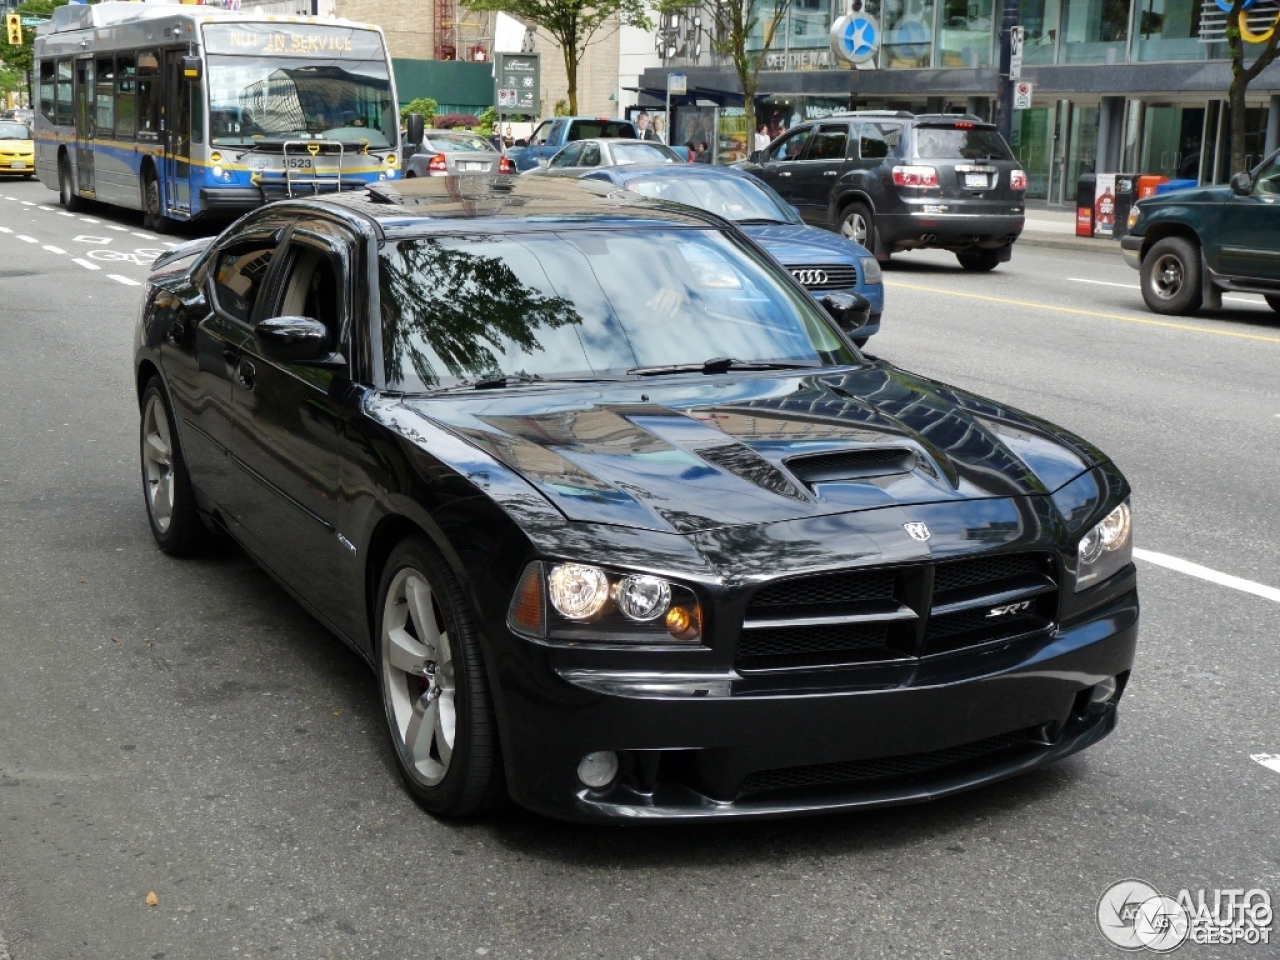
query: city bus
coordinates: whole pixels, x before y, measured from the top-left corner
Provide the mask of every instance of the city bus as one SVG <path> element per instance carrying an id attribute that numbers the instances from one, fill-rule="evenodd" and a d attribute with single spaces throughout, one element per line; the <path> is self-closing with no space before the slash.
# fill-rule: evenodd
<path id="1" fill-rule="evenodd" d="M 143 211 L 146 225 L 157 232 L 196 218 L 230 217 L 274 199 L 362 187 L 369 182 L 397 178 L 400 165 L 400 135 L 394 79 L 384 37 L 378 27 L 331 19 L 257 16 L 213 7 L 107 0 L 59 7 L 38 31 L 34 47 L 38 90 L 34 127 L 37 177 L 72 211 L 91 200 Z"/>

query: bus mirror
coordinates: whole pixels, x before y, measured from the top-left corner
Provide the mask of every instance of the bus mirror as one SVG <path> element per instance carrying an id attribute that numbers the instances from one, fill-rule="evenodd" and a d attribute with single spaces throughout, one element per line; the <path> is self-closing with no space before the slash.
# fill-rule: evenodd
<path id="1" fill-rule="evenodd" d="M 181 61 L 181 65 L 184 77 L 193 80 L 199 80 L 202 74 L 202 65 L 199 56 L 184 56 Z"/>
<path id="2" fill-rule="evenodd" d="M 422 114 L 412 113 L 407 116 L 406 122 L 408 143 L 416 147 L 421 145 L 423 141 L 425 132 L 425 121 Z"/>

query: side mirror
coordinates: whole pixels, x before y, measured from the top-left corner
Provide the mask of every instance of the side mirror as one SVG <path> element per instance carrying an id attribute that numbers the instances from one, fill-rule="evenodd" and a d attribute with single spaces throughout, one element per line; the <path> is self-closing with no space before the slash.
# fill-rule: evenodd
<path id="1" fill-rule="evenodd" d="M 857 331 L 869 322 L 871 310 L 871 305 L 867 298 L 858 293 L 829 293 L 822 296 L 819 302 L 844 333 L 851 336 L 856 335 Z"/>
<path id="2" fill-rule="evenodd" d="M 329 332 L 324 324 L 314 319 L 295 316 L 268 318 L 258 323 L 253 331 L 264 356 L 268 359 L 284 363 L 313 364 L 328 360 L 332 357 Z"/>
<path id="3" fill-rule="evenodd" d="M 420 145 L 423 141 L 425 132 L 425 120 L 422 114 L 412 113 L 407 116 L 406 122 L 407 134 L 407 139 L 410 144 L 416 147 Z"/>
<path id="4" fill-rule="evenodd" d="M 759 163 L 763 161 L 764 151 L 755 150 L 749 153 L 748 158 L 748 162 L 755 163 Z"/>
<path id="5" fill-rule="evenodd" d="M 1251 175 L 1246 172 L 1241 172 L 1232 176 L 1229 182 L 1232 192 L 1239 196 L 1246 196 L 1250 195 L 1253 189 L 1253 181 Z"/>
<path id="6" fill-rule="evenodd" d="M 513 142 L 513 147 L 527 148 L 529 145 L 527 139 L 518 139 Z"/>

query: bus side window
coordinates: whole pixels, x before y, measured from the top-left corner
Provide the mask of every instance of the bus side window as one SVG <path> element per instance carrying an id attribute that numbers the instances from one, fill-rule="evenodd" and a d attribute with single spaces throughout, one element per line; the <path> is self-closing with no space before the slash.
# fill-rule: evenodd
<path id="1" fill-rule="evenodd" d="M 155 52 L 141 52 L 137 59 L 137 99 L 136 132 L 139 139 L 156 139 L 159 131 L 160 84 L 159 69 L 159 60 Z"/>
<path id="2" fill-rule="evenodd" d="M 55 121 L 54 105 L 55 99 L 55 65 L 53 61 L 41 61 L 39 68 L 39 79 L 40 113 L 51 123 Z"/>
<path id="3" fill-rule="evenodd" d="M 135 56 L 117 56 L 116 67 L 116 90 L 115 105 L 116 139 L 133 139 L 135 131 L 135 89 L 136 79 Z"/>
<path id="4" fill-rule="evenodd" d="M 55 113 L 55 122 L 59 125 L 71 125 L 73 121 L 72 98 L 72 64 L 70 60 L 58 60 L 57 65 L 57 79 Z"/>
<path id="5" fill-rule="evenodd" d="M 114 62 L 112 56 L 98 57 L 96 64 L 97 82 L 95 90 L 96 134 L 98 138 L 112 138 L 114 131 Z"/>

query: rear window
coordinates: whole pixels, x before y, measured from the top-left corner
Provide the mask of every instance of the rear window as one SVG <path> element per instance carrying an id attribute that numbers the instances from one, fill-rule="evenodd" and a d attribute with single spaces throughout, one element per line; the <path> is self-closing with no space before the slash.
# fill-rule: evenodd
<path id="1" fill-rule="evenodd" d="M 477 136 L 468 135 L 428 134 L 427 139 L 429 143 L 428 150 L 459 152 L 496 152 L 490 143 Z"/>
<path id="2" fill-rule="evenodd" d="M 605 121 L 599 120 L 578 120 L 571 123 L 567 139 L 568 141 L 587 139 L 610 138 L 623 138 L 636 139 L 636 134 L 632 125 L 628 122 Z"/>
<path id="3" fill-rule="evenodd" d="M 916 128 L 916 156 L 922 159 L 1013 160 L 1012 155 L 1007 145 L 996 129 L 988 127 L 921 127 Z"/>

